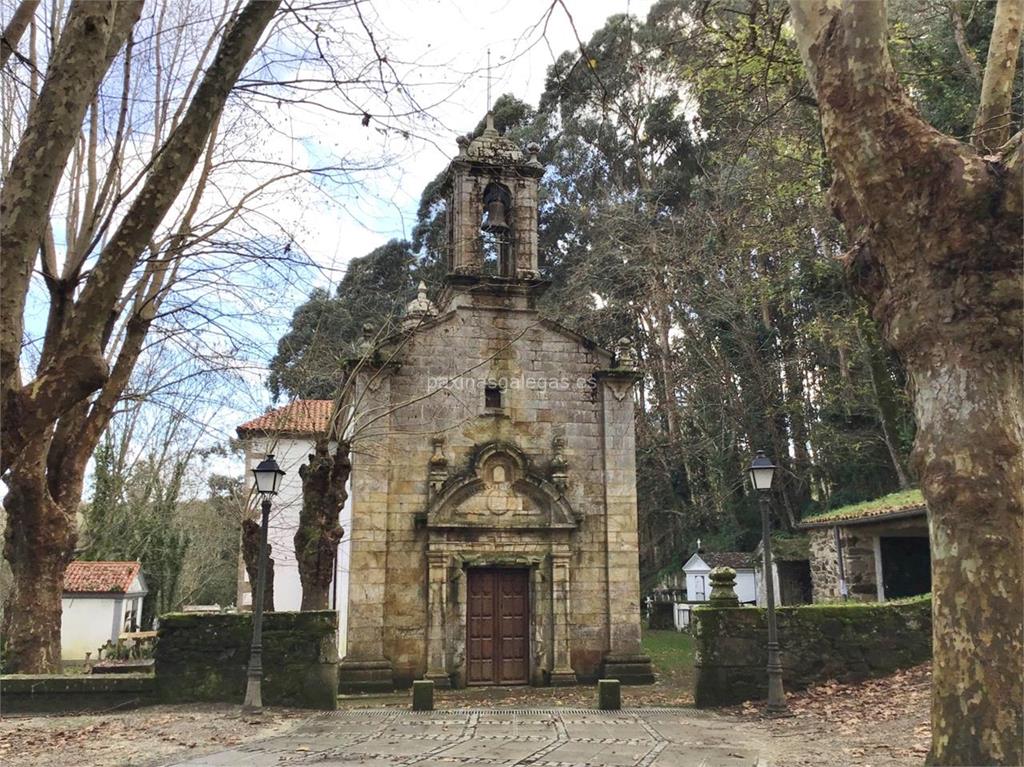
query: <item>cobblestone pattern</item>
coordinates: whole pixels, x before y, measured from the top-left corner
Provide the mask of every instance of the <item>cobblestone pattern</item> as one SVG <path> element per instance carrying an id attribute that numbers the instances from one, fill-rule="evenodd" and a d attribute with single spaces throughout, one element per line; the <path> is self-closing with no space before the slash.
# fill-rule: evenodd
<path id="1" fill-rule="evenodd" d="M 239 767 L 243 765 L 397 765 L 485 767 L 678 767 L 703 764 L 707 767 L 755 765 L 765 752 L 766 733 L 755 723 L 737 728 L 736 722 L 679 709 L 609 711 L 553 710 L 477 710 L 419 713 L 408 712 L 350 711 L 327 714 L 306 721 L 289 734 L 175 763 L 175 767 Z"/>

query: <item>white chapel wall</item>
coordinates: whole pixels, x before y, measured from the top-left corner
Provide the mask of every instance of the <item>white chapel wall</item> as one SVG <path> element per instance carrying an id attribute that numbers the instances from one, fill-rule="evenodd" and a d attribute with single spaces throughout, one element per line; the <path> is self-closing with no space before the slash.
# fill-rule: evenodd
<path id="1" fill-rule="evenodd" d="M 307 460 L 315 445 L 310 438 L 283 438 L 276 440 L 248 440 L 246 446 L 246 483 L 252 484 L 252 471 L 268 452 L 272 451 L 279 466 L 286 472 L 279 493 L 273 498 L 268 535 L 274 561 L 274 593 L 275 609 L 279 611 L 300 610 L 302 591 L 294 549 L 294 535 L 297 529 L 302 502 L 302 485 L 298 470 Z M 349 570 L 351 517 L 351 498 L 340 514 L 340 522 L 345 531 L 339 550 L 337 566 L 337 608 L 339 615 L 339 651 L 343 653 L 345 645 Z M 251 605 L 251 595 L 246 595 L 245 606 Z"/>

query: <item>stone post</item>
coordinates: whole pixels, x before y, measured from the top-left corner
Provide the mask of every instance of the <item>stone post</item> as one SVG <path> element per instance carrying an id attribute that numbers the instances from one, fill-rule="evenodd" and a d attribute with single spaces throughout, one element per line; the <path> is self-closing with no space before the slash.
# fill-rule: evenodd
<path id="1" fill-rule="evenodd" d="M 430 680 L 413 680 L 412 711 L 432 711 L 434 708 L 433 698 L 434 682 Z"/>
<path id="2" fill-rule="evenodd" d="M 710 571 L 709 576 L 711 583 L 711 592 L 708 600 L 710 605 L 716 607 L 739 607 L 739 601 L 735 590 L 736 580 L 736 571 L 728 567 L 716 567 Z"/>

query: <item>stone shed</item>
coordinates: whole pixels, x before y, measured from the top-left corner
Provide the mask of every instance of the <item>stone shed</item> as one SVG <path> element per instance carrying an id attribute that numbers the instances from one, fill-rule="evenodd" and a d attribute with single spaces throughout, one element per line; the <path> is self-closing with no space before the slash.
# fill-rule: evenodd
<path id="1" fill-rule="evenodd" d="M 608 675 L 626 682 L 653 682 L 649 659 L 641 654 L 634 426 L 634 387 L 639 377 L 627 348 L 611 352 L 539 313 L 535 301 L 547 285 L 539 276 L 537 245 L 537 184 L 544 171 L 533 145 L 524 151 L 497 133 L 489 116 L 486 130 L 474 140 L 459 139 L 459 151 L 447 170 L 448 274 L 434 302 L 424 289 L 408 308 L 400 332 L 367 344 L 367 356 L 352 372 L 353 429 L 351 563 L 346 654 L 339 669 L 341 690 L 377 690 L 426 678 L 442 686 L 568 683 Z"/>
<path id="2" fill-rule="evenodd" d="M 859 601 L 883 601 L 927 593 L 931 591 L 929 537 L 926 505 L 919 490 L 909 490 L 866 502 L 836 509 L 803 520 L 801 527 L 808 536 L 814 603 L 847 599 Z"/>

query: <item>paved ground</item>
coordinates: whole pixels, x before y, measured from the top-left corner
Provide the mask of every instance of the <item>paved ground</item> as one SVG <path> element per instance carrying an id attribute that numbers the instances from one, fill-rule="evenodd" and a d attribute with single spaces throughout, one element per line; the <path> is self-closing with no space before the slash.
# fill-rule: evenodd
<path id="1" fill-rule="evenodd" d="M 398 765 L 480 767 L 749 767 L 770 761 L 769 738 L 762 725 L 683 709 L 626 709 L 615 713 L 583 709 L 469 709 L 419 713 L 390 709 L 336 711 L 310 718 L 287 733 L 181 761 L 162 761 L 157 764 L 181 767 L 268 767 L 272 765 L 362 765 L 366 767 L 390 767 Z"/>

